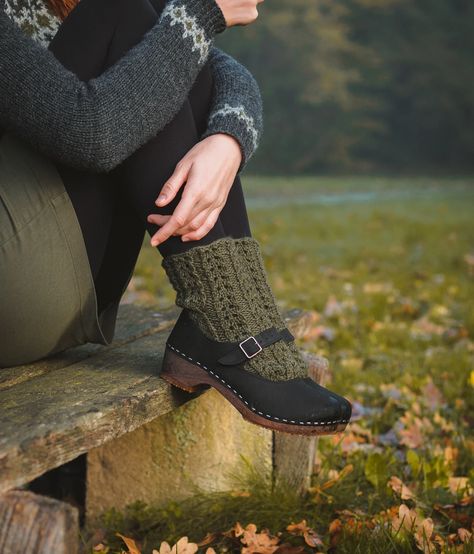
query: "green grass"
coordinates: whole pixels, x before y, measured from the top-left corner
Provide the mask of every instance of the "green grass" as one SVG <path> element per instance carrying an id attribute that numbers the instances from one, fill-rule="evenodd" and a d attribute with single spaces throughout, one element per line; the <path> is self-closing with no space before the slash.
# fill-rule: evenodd
<path id="1" fill-rule="evenodd" d="M 271 532 L 285 532 L 286 524 L 304 519 L 323 537 L 326 550 L 333 544 L 331 552 L 400 553 L 416 551 L 413 533 L 396 533 L 389 527 L 395 513 L 384 513 L 405 503 L 423 518 L 433 518 L 438 541 L 437 552 L 474 552 L 473 543 L 461 545 L 456 530 L 472 526 L 472 503 L 466 500 L 469 490 L 453 491 L 452 477 L 466 477 L 474 484 L 474 382 L 474 179 L 281 178 L 243 178 L 253 233 L 261 244 L 272 287 L 281 307 L 299 307 L 319 313 L 322 333 L 300 341 L 301 346 L 328 357 L 333 375 L 331 387 L 351 399 L 355 406 L 356 422 L 341 436 L 319 440 L 318 468 L 313 477 L 314 493 L 300 498 L 289 491 L 275 490 L 267 483 L 247 482 L 248 498 L 214 494 L 159 510 L 137 506 L 133 515 L 109 514 L 109 527 L 131 532 L 151 546 L 186 535 L 197 541 L 208 531 L 225 531 L 237 521 L 269 528 Z M 136 269 L 136 287 L 168 306 L 175 298 L 159 263 L 158 255 L 146 242 Z M 403 500 L 386 484 L 395 475 L 410 487 L 415 499 Z M 218 540 L 213 547 L 238 552 L 238 544 Z M 329 524 L 339 518 L 342 531 L 329 533 Z M 334 486 L 318 492 L 320 484 L 336 478 Z M 354 470 L 342 478 L 338 472 L 350 464 Z M 285 539 L 302 544 L 286 533 Z"/>

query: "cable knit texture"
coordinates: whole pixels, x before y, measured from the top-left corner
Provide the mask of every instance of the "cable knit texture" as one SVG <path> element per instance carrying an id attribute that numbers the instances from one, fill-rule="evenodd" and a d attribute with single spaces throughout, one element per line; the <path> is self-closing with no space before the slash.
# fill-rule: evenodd
<path id="1" fill-rule="evenodd" d="M 162 264 L 172 285 L 176 291 L 176 304 L 190 311 L 190 315 L 199 327 L 209 338 L 220 341 L 233 341 L 242 340 L 272 326 L 282 329 L 286 326 L 269 285 L 259 244 L 252 236 L 236 239 L 226 237 L 217 240 L 208 245 L 198 246 L 186 252 L 165 257 Z M 290 378 L 307 376 L 307 365 L 293 342 L 279 341 L 267 347 L 255 357 L 245 362 L 244 367 L 252 372 L 273 380 L 285 380 Z"/>
<path id="2" fill-rule="evenodd" d="M 0 0 L 0 128 L 13 132 L 53 159 L 74 167 L 102 172 L 110 171 L 159 132 L 176 115 L 186 98 L 198 73 L 205 62 L 209 61 L 214 80 L 214 93 L 209 115 L 209 125 L 202 137 L 221 132 L 234 136 L 241 146 L 242 160 L 239 171 L 243 169 L 257 147 L 262 130 L 262 104 L 258 85 L 247 69 L 213 45 L 215 35 L 227 29 L 224 15 L 215 0 L 170 0 L 154 26 L 123 58 L 97 78 L 84 83 L 59 63 L 50 51 L 45 48 L 56 32 L 59 22 L 42 0 Z M 238 107 L 240 115 L 233 112 L 223 115 L 222 105 Z"/>

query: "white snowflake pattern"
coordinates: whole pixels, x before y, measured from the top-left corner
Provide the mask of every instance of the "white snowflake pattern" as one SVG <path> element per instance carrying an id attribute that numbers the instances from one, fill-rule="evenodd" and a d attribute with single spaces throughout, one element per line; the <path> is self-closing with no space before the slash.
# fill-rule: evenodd
<path id="1" fill-rule="evenodd" d="M 209 124 L 215 117 L 222 116 L 235 115 L 242 121 L 243 121 L 246 126 L 247 131 L 251 134 L 254 149 L 257 149 L 258 133 L 255 127 L 255 123 L 253 117 L 247 114 L 245 109 L 243 105 L 236 106 L 232 106 L 226 103 L 223 107 L 217 110 L 210 115 L 209 120 Z"/>
<path id="2" fill-rule="evenodd" d="M 193 41 L 193 51 L 198 50 L 200 54 L 200 64 L 205 61 L 209 51 L 211 43 L 211 41 L 207 39 L 203 29 L 198 23 L 196 17 L 188 15 L 185 5 L 178 5 L 171 1 L 164 9 L 161 16 L 161 20 L 168 16 L 171 20 L 170 25 L 173 26 L 177 24 L 181 24 L 185 30 L 182 34 L 183 38 L 191 37 Z"/>
<path id="3" fill-rule="evenodd" d="M 5 0 L 5 12 L 10 18 L 14 22 L 28 35 L 45 47 L 47 47 L 55 35 L 61 23 L 61 21 L 46 4 L 43 0 Z"/>

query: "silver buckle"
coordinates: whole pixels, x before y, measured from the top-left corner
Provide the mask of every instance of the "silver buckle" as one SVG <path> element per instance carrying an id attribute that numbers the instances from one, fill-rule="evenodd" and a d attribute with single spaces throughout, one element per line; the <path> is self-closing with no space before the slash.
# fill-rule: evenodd
<path id="1" fill-rule="evenodd" d="M 262 347 L 255 338 L 254 336 L 250 336 L 239 344 L 239 346 L 247 358 L 250 359 L 252 358 L 262 351 L 263 349 Z M 246 343 L 248 341 L 253 339 L 253 340 L 258 347 L 260 349 L 254 353 L 250 355 L 246 352 L 242 345 Z"/>

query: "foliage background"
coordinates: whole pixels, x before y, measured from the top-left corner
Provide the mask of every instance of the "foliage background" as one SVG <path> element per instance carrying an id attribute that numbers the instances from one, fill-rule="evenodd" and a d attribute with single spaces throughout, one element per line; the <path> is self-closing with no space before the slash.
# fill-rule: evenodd
<path id="1" fill-rule="evenodd" d="M 472 132 L 474 120 L 474 4 L 468 0 L 293 0 L 268 0 L 259 5 L 259 17 L 253 25 L 231 28 L 218 37 L 217 44 L 248 67 L 259 83 L 264 101 L 265 128 L 261 146 L 249 165 L 249 171 L 268 174 L 340 172 L 464 173 L 474 169 L 474 136 Z"/>

